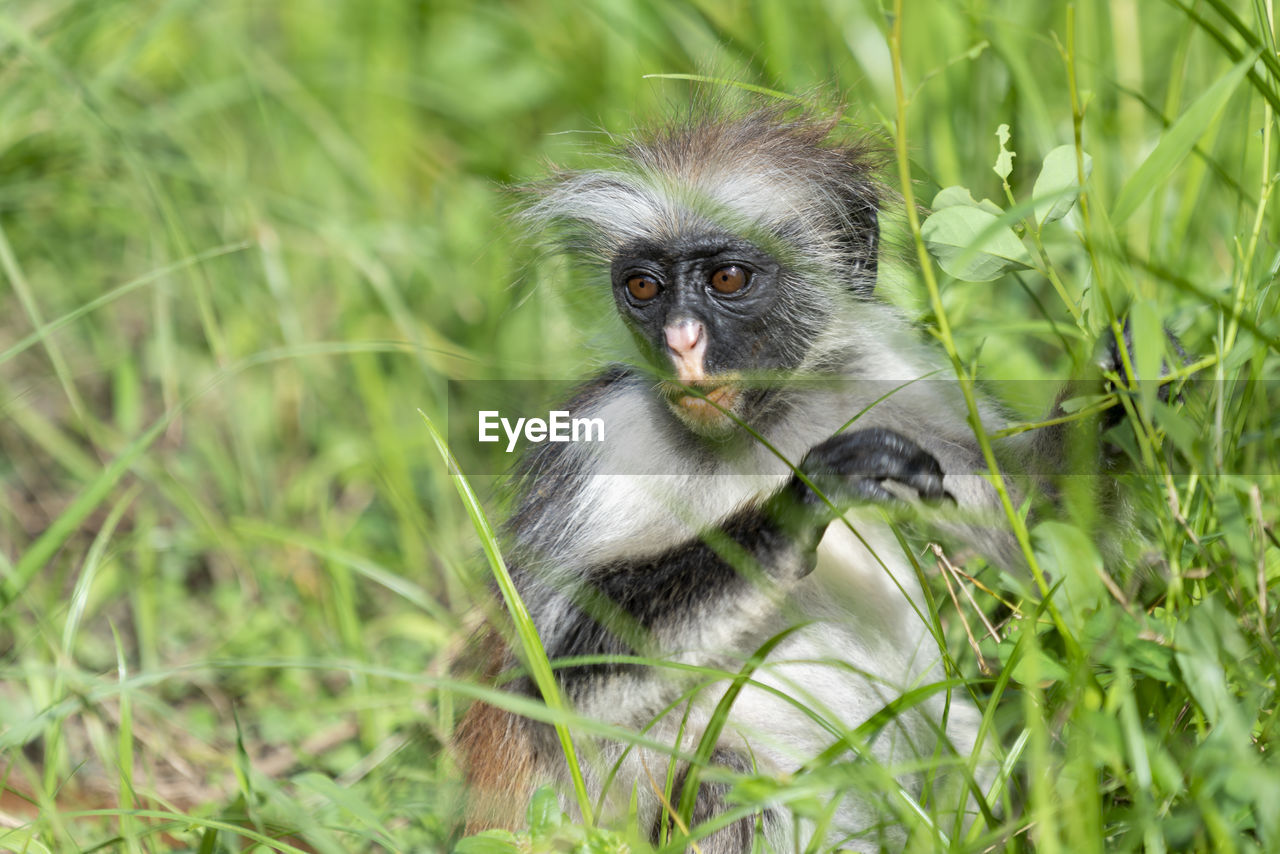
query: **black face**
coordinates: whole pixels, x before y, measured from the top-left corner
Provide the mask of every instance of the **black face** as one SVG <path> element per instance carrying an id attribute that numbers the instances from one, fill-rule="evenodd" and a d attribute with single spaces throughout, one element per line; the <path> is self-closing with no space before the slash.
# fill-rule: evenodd
<path id="1" fill-rule="evenodd" d="M 663 244 L 638 243 L 621 251 L 612 264 L 613 291 L 619 310 L 652 362 L 666 373 L 672 368 L 665 329 L 681 321 L 701 322 L 707 339 L 702 366 L 709 377 L 794 368 L 796 320 L 786 309 L 782 268 L 776 260 L 747 241 L 726 236 L 702 235 Z"/>

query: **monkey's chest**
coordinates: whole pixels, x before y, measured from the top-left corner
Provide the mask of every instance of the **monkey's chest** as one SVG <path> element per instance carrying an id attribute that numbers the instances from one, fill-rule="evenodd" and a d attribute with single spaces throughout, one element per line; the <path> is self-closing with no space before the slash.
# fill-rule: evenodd
<path id="1" fill-rule="evenodd" d="M 754 675 L 755 680 L 776 690 L 748 687 L 734 708 L 732 723 L 740 735 L 786 769 L 830 745 L 832 730 L 819 722 L 826 721 L 840 730 L 856 727 L 910 689 L 933 680 L 938 674 L 939 653 L 925 622 L 927 612 L 919 605 L 919 587 L 894 538 L 881 521 L 849 516 L 856 535 L 838 521 L 830 527 L 819 548 L 817 568 L 796 587 L 788 602 L 788 622 L 806 624 L 782 643 Z M 910 712 L 891 726 L 874 751 L 886 760 L 899 755 L 901 744 L 933 742 L 925 710 Z"/>

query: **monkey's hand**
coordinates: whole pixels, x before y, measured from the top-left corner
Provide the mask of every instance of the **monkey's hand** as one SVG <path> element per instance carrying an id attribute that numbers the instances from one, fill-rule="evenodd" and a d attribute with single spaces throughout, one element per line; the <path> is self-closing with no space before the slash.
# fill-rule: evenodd
<path id="1" fill-rule="evenodd" d="M 826 526 L 841 512 L 859 503 L 902 500 L 902 493 L 891 491 L 885 484 L 892 482 L 912 490 L 924 501 L 951 498 L 943 486 L 943 471 L 937 459 L 913 440 L 893 430 L 878 427 L 837 434 L 811 449 L 800 464 L 799 471 L 805 477 L 794 476 L 770 502 L 770 508 L 782 526 L 800 542 L 816 544 Z"/>
<path id="2" fill-rule="evenodd" d="M 1125 387 L 1128 371 L 1125 366 L 1126 359 L 1122 356 L 1120 346 L 1114 335 L 1109 334 L 1105 354 L 1098 364 L 1103 371 L 1118 376 Z M 1192 361 L 1176 335 L 1165 327 L 1165 354 L 1160 363 L 1160 378 L 1170 374 L 1170 356 L 1175 360 L 1175 364 L 1186 365 Z M 1133 339 L 1132 325 L 1129 318 L 1125 318 L 1122 326 L 1124 350 L 1129 366 L 1136 366 L 1137 360 Z M 1125 417 L 1125 409 L 1119 404 L 1104 412 L 1101 427 L 1105 430 L 1117 425 Z M 1165 383 L 1159 387 L 1157 394 L 1160 402 L 1169 403 L 1172 385 Z M 1108 381 L 1103 385 L 1106 392 L 1123 391 Z"/>

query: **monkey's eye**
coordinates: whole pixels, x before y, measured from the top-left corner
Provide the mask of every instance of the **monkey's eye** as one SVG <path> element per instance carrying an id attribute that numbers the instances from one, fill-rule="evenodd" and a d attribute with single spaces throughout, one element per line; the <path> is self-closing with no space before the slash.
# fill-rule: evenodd
<path id="1" fill-rule="evenodd" d="M 658 282 L 652 277 L 638 274 L 627 279 L 626 286 L 631 296 L 638 301 L 648 301 L 657 295 L 659 288 Z"/>
<path id="2" fill-rule="evenodd" d="M 736 265 L 730 265 L 717 269 L 711 276 L 710 283 L 715 290 L 724 294 L 731 294 L 740 290 L 748 284 L 750 277 L 749 273 L 741 267 Z"/>

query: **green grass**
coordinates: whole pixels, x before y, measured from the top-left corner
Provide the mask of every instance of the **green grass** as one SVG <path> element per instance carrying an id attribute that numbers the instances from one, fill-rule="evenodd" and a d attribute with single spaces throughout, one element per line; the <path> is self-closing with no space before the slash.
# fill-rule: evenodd
<path id="1" fill-rule="evenodd" d="M 1002 208 L 990 233 L 1010 227 L 1032 263 L 985 282 L 959 282 L 935 264 L 911 217 L 894 217 L 883 291 L 936 336 L 958 374 L 991 384 L 1025 419 L 1041 416 L 1061 379 L 1086 372 L 1094 342 L 1129 317 L 1138 376 L 1160 363 L 1162 325 L 1174 329 L 1193 358 L 1182 402 L 1167 406 L 1147 381 L 1121 397 L 1131 425 L 1116 433 L 1138 472 L 1119 484 L 1136 524 L 1113 548 L 1088 488 L 1069 485 L 1056 518 L 1009 516 L 1038 585 L 980 575 L 1018 614 L 987 635 L 977 611 L 1009 613 L 962 575 L 947 577 L 923 540 L 907 540 L 937 601 L 933 619 L 955 659 L 954 682 L 976 696 L 1008 772 L 991 821 L 953 839 L 953 849 L 1280 851 L 1276 636 L 1280 610 L 1280 320 L 1280 221 L 1272 215 L 1280 83 L 1270 0 L 1082 0 L 1078 3 L 906 2 L 900 16 L 875 1 L 767 0 L 746 4 L 625 0 L 399 3 L 13 0 L 0 6 L 0 851 L 437 851 L 457 840 L 461 785 L 442 747 L 464 705 L 479 695 L 560 724 L 575 744 L 608 728 L 455 678 L 449 669 L 473 628 L 489 575 L 470 516 L 420 415 L 445 425 L 448 379 L 581 376 L 584 344 L 608 346 L 581 291 L 555 286 L 561 267 L 540 262 L 507 222 L 505 185 L 543 175 L 548 160 L 573 166 L 614 132 L 657 118 L 697 86 L 674 75 L 713 75 L 795 94 L 821 89 L 898 153 L 885 178 L 922 206 L 956 184 Z M 886 784 L 883 774 L 838 760 L 848 741 L 873 735 L 874 723 L 792 778 L 738 780 L 743 809 L 772 798 L 819 815 L 837 790 Z M 1092 159 L 1086 190 L 1066 218 L 1040 228 L 1033 191 L 1047 154 L 1063 145 Z M 601 851 L 614 837 L 563 824 L 542 801 L 531 814 L 535 839 L 589 840 Z M 1011 128 L 1008 186 L 996 172 L 1000 124 Z M 941 846 L 924 817 L 908 815 L 924 851 Z M 947 552 L 973 574 L 983 560 Z M 487 514 L 502 512 L 478 481 Z"/>

